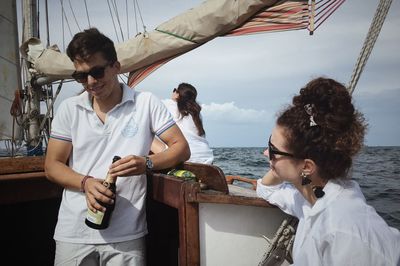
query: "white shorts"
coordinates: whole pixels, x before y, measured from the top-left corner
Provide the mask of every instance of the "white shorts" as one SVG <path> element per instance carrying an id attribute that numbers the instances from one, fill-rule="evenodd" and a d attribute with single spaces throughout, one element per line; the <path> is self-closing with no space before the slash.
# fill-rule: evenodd
<path id="1" fill-rule="evenodd" d="M 142 266 L 146 266 L 145 253 L 145 237 L 129 241 L 105 244 L 81 244 L 56 241 L 56 248 L 55 261 L 54 265 L 59 266 L 114 266 L 127 265 Z"/>

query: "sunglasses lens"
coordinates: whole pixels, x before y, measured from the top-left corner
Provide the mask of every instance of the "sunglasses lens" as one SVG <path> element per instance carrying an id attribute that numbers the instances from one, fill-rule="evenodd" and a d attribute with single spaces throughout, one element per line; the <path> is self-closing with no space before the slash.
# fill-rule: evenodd
<path id="1" fill-rule="evenodd" d="M 103 78 L 104 77 L 105 67 L 96 67 L 91 70 L 90 70 L 88 74 L 94 78 L 97 79 Z"/>
<path id="2" fill-rule="evenodd" d="M 80 72 L 74 72 L 72 75 L 72 76 L 77 82 L 81 83 L 85 83 L 87 81 L 88 73 Z"/>
<path id="3" fill-rule="evenodd" d="M 92 68 L 89 72 L 74 72 L 72 75 L 72 76 L 77 82 L 82 83 L 86 83 L 89 75 L 95 79 L 99 79 L 103 78 L 105 73 L 105 68 L 108 66 L 103 66 L 105 67 L 96 67 Z"/>
<path id="4" fill-rule="evenodd" d="M 173 90 L 174 94 L 177 90 L 175 87 Z"/>
<path id="5" fill-rule="evenodd" d="M 275 154 L 270 145 L 268 148 L 268 156 L 270 160 L 274 160 L 275 158 Z"/>

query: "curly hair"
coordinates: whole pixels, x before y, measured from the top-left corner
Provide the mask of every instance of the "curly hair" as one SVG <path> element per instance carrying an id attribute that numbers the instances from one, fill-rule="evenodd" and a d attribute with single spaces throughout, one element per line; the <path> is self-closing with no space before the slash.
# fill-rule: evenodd
<path id="1" fill-rule="evenodd" d="M 197 94 L 197 90 L 191 84 L 185 83 L 180 83 L 176 90 L 180 97 L 177 100 L 177 104 L 180 115 L 184 117 L 190 114 L 193 120 L 198 131 L 198 135 L 201 136 L 205 135 L 205 132 L 200 114 L 201 107 L 196 101 Z"/>
<path id="2" fill-rule="evenodd" d="M 113 41 L 103 34 L 99 32 L 97 28 L 90 28 L 76 34 L 74 36 L 67 48 L 66 52 L 69 58 L 73 61 L 78 58 L 86 60 L 97 52 L 101 52 L 103 56 L 107 61 L 112 62 L 117 61 L 117 55 Z"/>
<path id="3" fill-rule="evenodd" d="M 286 146 L 292 151 L 296 158 L 308 158 L 313 160 L 317 165 L 320 176 L 325 180 L 341 178 L 347 177 L 348 172 L 352 165 L 352 159 L 362 148 L 367 127 L 363 114 L 356 110 L 352 102 L 351 96 L 344 85 L 332 79 L 319 77 L 309 82 L 305 87 L 301 89 L 299 95 L 294 96 L 292 104 L 282 111 L 277 120 L 277 125 L 281 126 L 285 128 Z M 311 106 L 312 110 L 304 110 L 307 105 Z M 310 125 L 312 118 L 316 125 Z"/>

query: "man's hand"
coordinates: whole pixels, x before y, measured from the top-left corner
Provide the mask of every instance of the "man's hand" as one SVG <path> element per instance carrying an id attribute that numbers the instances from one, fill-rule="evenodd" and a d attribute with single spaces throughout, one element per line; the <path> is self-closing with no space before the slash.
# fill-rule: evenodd
<path id="1" fill-rule="evenodd" d="M 114 163 L 110 166 L 109 173 L 112 177 L 123 176 L 128 176 L 144 174 L 146 171 L 146 161 L 145 157 L 133 155 L 129 155 L 121 159 Z"/>
<path id="2" fill-rule="evenodd" d="M 84 186 L 85 192 L 86 200 L 88 208 L 92 211 L 95 212 L 98 210 L 104 212 L 105 212 L 106 208 L 101 205 L 100 203 L 113 204 L 115 196 L 115 194 L 109 189 L 103 185 L 103 180 L 95 178 L 88 178 L 85 183 L 85 188 Z"/>

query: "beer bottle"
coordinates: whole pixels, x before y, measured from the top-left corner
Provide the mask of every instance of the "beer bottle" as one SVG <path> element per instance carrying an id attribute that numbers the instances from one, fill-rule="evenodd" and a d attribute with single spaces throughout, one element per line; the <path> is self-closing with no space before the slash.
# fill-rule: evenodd
<path id="1" fill-rule="evenodd" d="M 113 204 L 103 203 L 104 202 L 99 202 L 102 206 L 106 208 L 106 211 L 104 212 L 99 211 L 98 209 L 96 213 L 95 213 L 88 208 L 87 212 L 87 216 L 85 220 L 85 224 L 90 227 L 94 229 L 99 229 L 97 230 L 106 229 L 109 225 L 110 219 L 115 206 L 116 201 L 116 197 L 115 196 Z M 112 176 L 108 173 L 104 181 L 103 180 L 103 185 L 109 189 L 115 194 L 116 192 L 116 178 L 110 177 Z M 112 163 L 113 161 L 113 163 L 122 158 L 118 156 L 114 156 Z"/>

